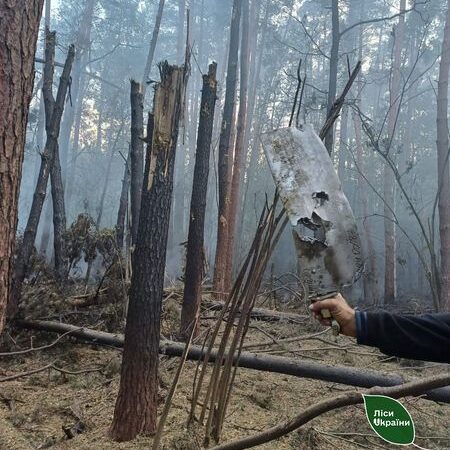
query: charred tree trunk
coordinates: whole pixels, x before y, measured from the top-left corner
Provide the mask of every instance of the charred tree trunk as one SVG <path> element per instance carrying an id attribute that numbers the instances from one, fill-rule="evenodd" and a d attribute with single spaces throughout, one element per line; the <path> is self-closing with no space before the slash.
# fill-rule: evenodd
<path id="1" fill-rule="evenodd" d="M 450 311 L 450 197 L 449 162 L 448 111 L 448 84 L 450 60 L 450 0 L 447 5 L 447 11 L 441 55 L 439 74 L 437 101 L 437 146 L 438 196 L 439 224 L 440 241 L 441 245 L 440 250 L 441 259 L 440 274 L 440 308 L 444 311 Z"/>
<path id="2" fill-rule="evenodd" d="M 154 123 L 153 132 L 149 130 L 148 137 L 152 136 L 151 142 L 148 146 L 138 235 L 133 260 L 133 269 L 126 326 L 120 385 L 110 432 L 114 440 L 121 441 L 131 440 L 138 434 L 150 434 L 155 432 L 157 413 L 158 371 L 158 356 L 160 336 L 160 314 L 162 298 L 171 197 L 172 197 L 174 164 L 179 122 L 181 116 L 187 73 L 184 67 L 171 66 L 166 62 L 160 66 L 161 80 L 155 91 L 154 102 Z"/>
<path id="3" fill-rule="evenodd" d="M 125 222 L 126 214 L 128 207 L 128 198 L 130 182 L 130 178 L 131 152 L 129 151 L 125 164 L 123 180 L 122 181 L 122 185 L 116 224 L 116 241 L 118 249 L 123 250 L 124 240 Z"/>
<path id="4" fill-rule="evenodd" d="M 249 5 L 248 0 L 244 0 L 242 4 L 242 30 L 240 58 L 239 113 L 238 111 L 236 137 L 231 186 L 230 201 L 227 218 L 228 226 L 228 235 L 225 274 L 225 284 L 226 290 L 231 286 L 232 278 L 235 232 L 237 224 L 237 213 L 240 201 L 240 193 L 241 173 L 245 151 L 244 146 L 247 121 L 248 79 L 249 53 Z"/>
<path id="5" fill-rule="evenodd" d="M 209 67 L 208 75 L 203 75 L 203 85 L 198 129 L 192 193 L 190 209 L 190 219 L 187 245 L 185 279 L 181 318 L 180 335 L 184 341 L 189 339 L 200 308 L 201 298 L 201 284 L 203 276 L 204 258 L 204 229 L 211 143 L 213 127 L 217 87 L 216 74 L 217 65 L 213 62 Z"/>
<path id="6" fill-rule="evenodd" d="M 42 155 L 42 160 L 39 175 L 34 194 L 31 208 L 25 230 L 22 244 L 19 250 L 16 262 L 14 278 L 13 293 L 8 311 L 8 315 L 14 315 L 17 309 L 20 293 L 22 283 L 26 275 L 30 259 L 34 246 L 36 236 L 37 228 L 46 194 L 48 180 L 53 160 L 58 144 L 58 138 L 63 110 L 70 77 L 70 73 L 75 54 L 74 47 L 70 45 L 69 50 L 60 80 L 56 100 L 53 109 L 51 124 L 46 141 L 45 149 Z M 55 41 L 54 40 L 47 42 L 46 57 L 51 58 L 52 62 L 51 67 L 53 73 L 54 51 Z"/>
<path id="7" fill-rule="evenodd" d="M 390 304 L 396 301 L 397 290 L 397 257 L 395 220 L 392 211 L 395 210 L 395 186 L 394 173 L 387 163 L 384 166 L 384 230 L 385 252 L 385 274 L 384 297 L 384 304 Z M 387 121 L 388 131 L 388 145 L 386 149 L 387 157 L 392 159 L 395 164 L 392 146 L 394 139 L 398 112 L 400 104 L 401 62 L 401 55 L 403 43 L 405 20 L 404 14 L 402 14 L 394 31 L 394 42 L 390 91 L 390 102 Z M 400 0 L 400 11 L 404 11 L 406 0 Z"/>
<path id="8" fill-rule="evenodd" d="M 235 107 L 239 42 L 239 32 L 242 0 L 234 0 L 233 5 L 230 32 L 230 40 L 227 69 L 225 99 L 219 144 L 218 165 L 218 213 L 217 240 L 214 273 L 214 291 L 218 293 L 219 298 L 223 298 L 227 289 L 225 285 L 228 233 L 228 224 L 227 224 L 229 196 L 230 172 L 229 168 L 231 156 L 230 157 L 231 144 L 231 131 L 233 124 L 233 114 Z"/>
<path id="9" fill-rule="evenodd" d="M 58 281 L 62 282 L 66 274 L 64 234 L 66 230 L 66 218 L 64 198 L 64 190 L 62 178 L 58 144 L 56 143 L 50 170 L 53 220 L 53 233 L 54 257 L 55 273 Z M 51 32 L 46 28 L 46 55 L 44 69 L 43 93 L 45 112 L 45 126 L 47 137 L 52 133 L 52 126 L 53 114 L 55 107 L 55 100 L 53 94 L 54 62 L 55 40 L 55 32 Z"/>
<path id="10" fill-rule="evenodd" d="M 131 79 L 131 91 L 130 95 L 131 107 L 131 145 L 130 149 L 131 157 L 131 181 L 130 192 L 131 214 L 131 237 L 132 245 L 135 245 L 138 231 L 143 177 L 143 95 L 140 84 Z"/>
<path id="11" fill-rule="evenodd" d="M 153 31 L 148 53 L 145 67 L 142 80 L 143 101 L 145 98 L 147 83 L 151 69 L 157 42 L 162 16 L 164 8 L 165 0 L 159 0 L 159 3 L 157 12 Z"/>
<path id="12" fill-rule="evenodd" d="M 24 151 L 27 119 L 34 81 L 34 60 L 43 0 L 19 0 L 13 3 L 9 2 L 0 2 L 0 158 L 1 162 L 0 177 L 0 240 L 0 335 L 4 326 L 7 306 L 10 300 L 18 209 L 18 201 Z"/>
<path id="13" fill-rule="evenodd" d="M 66 229 L 66 216 L 64 196 L 64 190 L 60 162 L 58 145 L 56 145 L 55 152 L 50 172 L 52 201 L 53 209 L 53 228 L 54 232 L 53 236 L 54 254 L 54 260 L 55 272 L 58 280 L 62 282 L 67 274 L 66 265 L 66 257 L 64 236 Z"/>

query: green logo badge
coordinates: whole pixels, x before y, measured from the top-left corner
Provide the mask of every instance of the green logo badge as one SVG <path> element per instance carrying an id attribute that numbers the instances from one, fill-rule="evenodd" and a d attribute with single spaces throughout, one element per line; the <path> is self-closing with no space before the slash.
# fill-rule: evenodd
<path id="1" fill-rule="evenodd" d="M 403 445 L 409 445 L 413 443 L 415 438 L 415 430 L 414 423 L 410 414 L 400 402 L 389 397 L 380 395 L 363 395 L 366 414 L 369 422 L 372 428 L 379 437 L 392 444 Z"/>

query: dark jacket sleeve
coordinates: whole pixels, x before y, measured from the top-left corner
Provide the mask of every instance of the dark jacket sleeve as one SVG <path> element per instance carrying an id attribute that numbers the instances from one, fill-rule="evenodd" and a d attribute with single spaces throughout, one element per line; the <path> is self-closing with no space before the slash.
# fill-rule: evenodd
<path id="1" fill-rule="evenodd" d="M 357 341 L 360 344 L 377 347 L 385 354 L 405 358 L 439 362 L 450 363 L 450 314 L 399 315 L 383 312 L 362 312 L 356 311 Z"/>

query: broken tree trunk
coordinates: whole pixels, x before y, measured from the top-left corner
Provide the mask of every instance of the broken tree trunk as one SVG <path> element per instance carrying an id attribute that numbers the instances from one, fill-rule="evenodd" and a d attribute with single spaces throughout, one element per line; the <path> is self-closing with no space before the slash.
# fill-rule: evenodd
<path id="1" fill-rule="evenodd" d="M 37 228 L 41 214 L 44 201 L 52 162 L 57 146 L 62 114 L 63 113 L 65 100 L 70 78 L 71 69 L 75 53 L 74 46 L 70 45 L 68 53 L 59 84 L 55 103 L 52 114 L 51 125 L 47 136 L 45 148 L 43 153 L 39 175 L 34 194 L 31 208 L 25 230 L 22 244 L 19 250 L 16 262 L 12 297 L 8 307 L 8 316 L 14 315 L 17 310 L 22 282 L 26 276 L 29 263 L 33 250 L 36 236 Z M 53 43 L 48 43 L 48 55 L 54 54 L 54 40 Z"/>
<path id="2" fill-rule="evenodd" d="M 239 357 L 235 357 L 233 363 L 245 368 L 306 378 L 316 379 L 322 381 L 367 388 L 375 386 L 393 386 L 403 384 L 406 380 L 400 376 L 375 371 L 344 366 L 334 366 L 307 361 L 296 360 L 291 358 L 246 352 L 241 352 Z M 58 322 L 33 320 L 19 320 L 14 323 L 20 328 L 44 331 L 56 333 L 65 333 L 69 332 L 72 337 L 89 342 L 121 348 L 124 342 L 124 335 L 103 332 Z M 164 355 L 175 357 L 181 357 L 185 348 L 185 344 L 164 340 L 159 344 L 159 352 Z M 450 387 L 428 391 L 425 398 L 434 401 L 450 403 Z M 200 346 L 191 345 L 186 359 L 196 361 L 204 358 L 206 350 Z M 217 356 L 217 350 L 212 350 L 209 359 L 209 363 L 215 363 Z"/>
<path id="3" fill-rule="evenodd" d="M 186 254 L 185 282 L 184 287 L 180 331 L 180 335 L 183 340 L 188 340 L 192 333 L 192 327 L 198 315 L 201 299 L 201 284 L 204 273 L 204 228 L 210 155 L 217 87 L 216 75 L 217 63 L 210 64 L 208 74 L 203 75 L 203 85 L 197 139 L 197 147 L 196 151 L 190 211 L 189 229 Z M 198 330 L 198 326 L 193 335 L 195 336 Z"/>
<path id="4" fill-rule="evenodd" d="M 142 189 L 143 181 L 143 131 L 144 127 L 143 122 L 143 95 L 141 85 L 137 82 L 131 79 L 131 90 L 130 94 L 131 110 L 131 145 L 130 149 L 131 155 L 131 178 L 130 193 L 131 215 L 131 239 L 132 245 L 135 245 L 138 231 Z"/>
<path id="5" fill-rule="evenodd" d="M 120 385 L 110 432 L 111 436 L 118 441 L 125 441 L 133 439 L 139 434 L 150 434 L 155 432 L 157 415 L 158 373 L 158 356 L 160 336 L 160 315 L 163 292 L 164 275 L 170 210 L 173 186 L 173 174 L 179 122 L 181 116 L 187 75 L 186 66 L 176 67 L 165 62 L 160 65 L 161 82 L 155 88 L 154 103 L 154 121 L 153 132 L 148 131 L 148 145 L 138 233 L 132 260 L 133 267 L 126 326 Z"/>
<path id="6" fill-rule="evenodd" d="M 18 203 L 29 106 L 32 94 L 34 78 L 34 60 L 43 0 L 21 0 L 13 2 L 0 2 L 0 9 L 0 167 L 0 286 L 0 335 L 5 322 L 7 304 L 10 300 L 18 210 Z"/>

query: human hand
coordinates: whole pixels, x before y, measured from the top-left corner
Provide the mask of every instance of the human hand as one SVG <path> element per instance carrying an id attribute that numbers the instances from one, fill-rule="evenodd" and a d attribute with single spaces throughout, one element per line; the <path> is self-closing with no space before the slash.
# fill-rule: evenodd
<path id="1" fill-rule="evenodd" d="M 337 321 L 340 326 L 341 333 L 352 337 L 356 337 L 356 327 L 355 312 L 353 308 L 351 308 L 341 294 L 337 294 L 336 296 L 325 300 L 317 301 L 309 306 L 316 319 L 324 326 L 331 326 L 331 319 L 322 317 L 321 310 L 327 309 L 330 313 L 333 319 Z"/>

